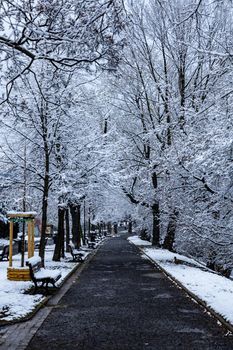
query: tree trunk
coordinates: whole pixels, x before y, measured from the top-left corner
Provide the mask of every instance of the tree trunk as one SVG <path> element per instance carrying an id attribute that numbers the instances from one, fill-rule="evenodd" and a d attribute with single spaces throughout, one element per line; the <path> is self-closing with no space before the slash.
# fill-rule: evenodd
<path id="1" fill-rule="evenodd" d="M 48 203 L 48 199 L 50 183 L 50 178 L 49 174 L 50 168 L 50 151 L 48 141 L 48 122 L 47 109 L 48 111 L 47 101 L 44 106 L 44 101 L 42 101 L 41 116 L 43 135 L 42 134 L 44 149 L 44 162 L 45 160 L 44 169 L 44 179 L 43 188 L 42 211 L 42 221 L 41 236 L 39 252 L 42 262 L 42 266 L 44 266 L 45 249 L 46 241 L 46 235 L 47 217 Z"/>
<path id="2" fill-rule="evenodd" d="M 65 234 L 64 225 L 65 212 L 66 210 L 64 208 L 59 206 L 58 209 L 58 230 L 56 243 L 53 257 L 53 261 L 60 261 L 61 257 L 64 257 L 64 232 Z"/>
<path id="3" fill-rule="evenodd" d="M 111 234 L 112 226 L 111 222 L 108 222 L 107 225 L 107 230 L 108 234 Z"/>
<path id="4" fill-rule="evenodd" d="M 72 220 L 72 240 L 76 248 L 80 248 L 81 244 L 82 233 L 81 224 L 81 215 L 80 210 L 81 206 L 78 204 L 72 204 L 70 205 L 70 209 Z"/>
<path id="5" fill-rule="evenodd" d="M 78 228 L 77 242 L 77 246 L 79 249 L 81 245 L 82 233 L 81 218 L 81 205 L 78 205 L 77 208 L 77 212 Z"/>
<path id="6" fill-rule="evenodd" d="M 24 164 L 23 179 L 24 177 L 23 186 L 23 207 L 22 205 L 23 212 L 26 212 L 27 206 L 27 199 L 26 201 L 27 193 L 27 155 L 26 144 L 25 142 L 24 153 Z M 26 224 L 24 220 L 23 222 L 22 234 L 21 241 L 21 250 L 21 267 L 24 267 L 25 259 L 25 238 Z"/>
<path id="7" fill-rule="evenodd" d="M 92 238 L 91 237 L 91 233 L 90 235 L 91 229 L 91 222 L 90 213 L 90 209 L 89 207 L 88 216 L 88 239 Z"/>
<path id="8" fill-rule="evenodd" d="M 179 214 L 177 210 L 175 209 L 171 215 L 169 219 L 169 221 L 166 235 L 164 240 L 163 247 L 164 249 L 168 249 L 169 251 L 173 251 L 173 246 L 175 238 L 175 235 L 177 223 L 178 214 Z"/>
<path id="9" fill-rule="evenodd" d="M 128 224 L 128 234 L 132 234 L 132 220 L 130 216 Z"/>
<path id="10" fill-rule="evenodd" d="M 152 212 L 152 218 L 153 222 L 152 235 L 152 245 L 155 246 L 160 246 L 160 213 L 159 202 L 153 202 L 155 203 L 151 206 Z M 154 190 L 156 191 L 158 187 L 158 180 L 156 170 L 155 172 L 156 167 L 154 164 L 154 170 L 152 173 L 152 182 Z"/>
<path id="11" fill-rule="evenodd" d="M 83 243 L 85 246 L 86 242 L 86 205 L 85 200 L 84 198 L 83 209 Z"/>
<path id="12" fill-rule="evenodd" d="M 39 251 L 39 256 L 41 257 L 42 261 L 42 266 L 44 266 L 45 249 L 46 241 L 46 235 L 47 217 L 48 202 L 49 184 L 49 176 L 50 175 L 46 174 L 44 180 L 44 187 L 42 203 L 42 220 L 41 235 Z"/>
<path id="13" fill-rule="evenodd" d="M 61 236 L 61 257 L 64 258 L 65 258 L 65 211 L 64 209 L 63 222 L 63 228 Z"/>
<path id="14" fill-rule="evenodd" d="M 101 223 L 99 223 L 97 224 L 98 232 L 99 236 L 101 236 L 101 231 L 102 233 L 101 225 L 102 227 Z"/>
<path id="15" fill-rule="evenodd" d="M 70 235 L 70 231 L 69 216 L 69 209 L 67 208 L 65 212 L 65 216 L 66 230 L 66 252 L 69 252 Z"/>
<path id="16" fill-rule="evenodd" d="M 117 223 L 114 223 L 114 234 L 117 234 L 118 232 L 118 227 Z"/>
<path id="17" fill-rule="evenodd" d="M 155 246 L 160 246 L 160 214 L 159 203 L 154 203 L 152 206 L 152 213 L 153 221 L 152 238 L 152 245 Z"/>

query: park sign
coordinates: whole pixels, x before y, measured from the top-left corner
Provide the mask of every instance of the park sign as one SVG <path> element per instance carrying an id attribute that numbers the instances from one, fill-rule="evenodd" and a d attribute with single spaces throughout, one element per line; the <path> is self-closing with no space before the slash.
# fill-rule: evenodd
<path id="1" fill-rule="evenodd" d="M 10 211 L 8 212 L 7 213 L 7 217 L 9 221 L 13 221 L 14 223 L 23 222 L 27 222 L 33 219 L 34 219 L 37 214 L 36 212 L 24 212 Z"/>

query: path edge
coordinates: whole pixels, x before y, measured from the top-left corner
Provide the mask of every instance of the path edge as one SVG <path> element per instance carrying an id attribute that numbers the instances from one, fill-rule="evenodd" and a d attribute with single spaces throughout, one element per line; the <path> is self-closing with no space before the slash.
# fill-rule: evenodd
<path id="1" fill-rule="evenodd" d="M 219 322 L 220 322 L 221 326 L 227 329 L 227 331 L 231 332 L 233 335 L 233 325 L 211 307 L 206 304 L 206 302 L 201 299 L 195 294 L 192 292 L 186 287 L 178 280 L 168 272 L 147 254 L 145 252 L 142 247 L 135 244 L 131 241 L 130 240 L 128 241 L 136 247 L 137 247 L 140 252 L 147 257 L 148 261 L 149 259 L 153 265 L 154 265 L 169 279 L 177 286 L 185 292 L 193 301 L 197 303 L 201 306 L 213 317 Z"/>

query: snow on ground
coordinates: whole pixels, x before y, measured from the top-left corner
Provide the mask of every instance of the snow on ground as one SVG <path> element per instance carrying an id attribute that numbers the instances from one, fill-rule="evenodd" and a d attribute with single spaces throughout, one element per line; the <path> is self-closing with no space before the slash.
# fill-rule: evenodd
<path id="1" fill-rule="evenodd" d="M 9 281 L 7 278 L 7 269 L 9 262 L 5 261 L 1 261 L 0 264 L 0 321 L 4 320 L 8 321 L 24 317 L 32 311 L 39 303 L 46 298 L 41 294 L 29 295 L 24 292 L 31 288 L 34 284 L 30 281 L 26 282 L 16 281 Z M 65 278 L 78 263 L 72 262 L 72 258 L 70 254 L 66 253 L 67 257 L 60 262 L 53 262 L 52 259 L 54 249 L 54 245 L 46 247 L 45 264 L 46 268 L 60 271 L 62 275 L 61 279 L 57 282 L 57 286 L 61 284 Z M 21 254 L 13 255 L 13 267 L 17 267 L 20 266 L 20 262 Z M 38 251 L 36 251 L 34 256 L 38 256 Z M 89 254 L 87 250 L 85 257 Z"/>
<path id="2" fill-rule="evenodd" d="M 151 243 L 147 241 L 143 240 L 142 240 L 137 236 L 132 236 L 128 238 L 129 240 L 130 241 L 136 245 L 141 246 L 151 246 Z"/>
<path id="3" fill-rule="evenodd" d="M 5 239 L 0 239 L 0 247 L 4 246 L 5 245 L 9 245 L 9 240 Z"/>
<path id="4" fill-rule="evenodd" d="M 204 271 L 199 268 L 204 266 L 198 263 L 194 260 L 179 254 L 173 253 L 169 251 L 152 247 L 142 247 L 143 252 L 163 268 L 180 282 L 189 290 L 201 299 L 209 306 L 228 321 L 233 324 L 233 281 L 217 274 L 212 272 Z M 129 241 L 139 246 L 144 246 L 145 241 L 142 240 L 136 236 L 132 237 L 129 237 Z M 196 267 L 179 264 L 174 264 L 174 257 L 192 265 L 196 265 Z M 151 246 L 151 243 L 148 244 Z"/>

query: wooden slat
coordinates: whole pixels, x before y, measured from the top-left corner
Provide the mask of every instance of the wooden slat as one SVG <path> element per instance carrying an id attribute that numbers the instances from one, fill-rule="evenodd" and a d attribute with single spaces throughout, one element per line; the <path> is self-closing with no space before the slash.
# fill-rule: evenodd
<path id="1" fill-rule="evenodd" d="M 29 281 L 31 280 L 30 276 L 30 272 L 29 269 L 22 269 L 12 268 L 8 268 L 7 271 L 7 277 L 9 280 L 16 281 Z"/>

